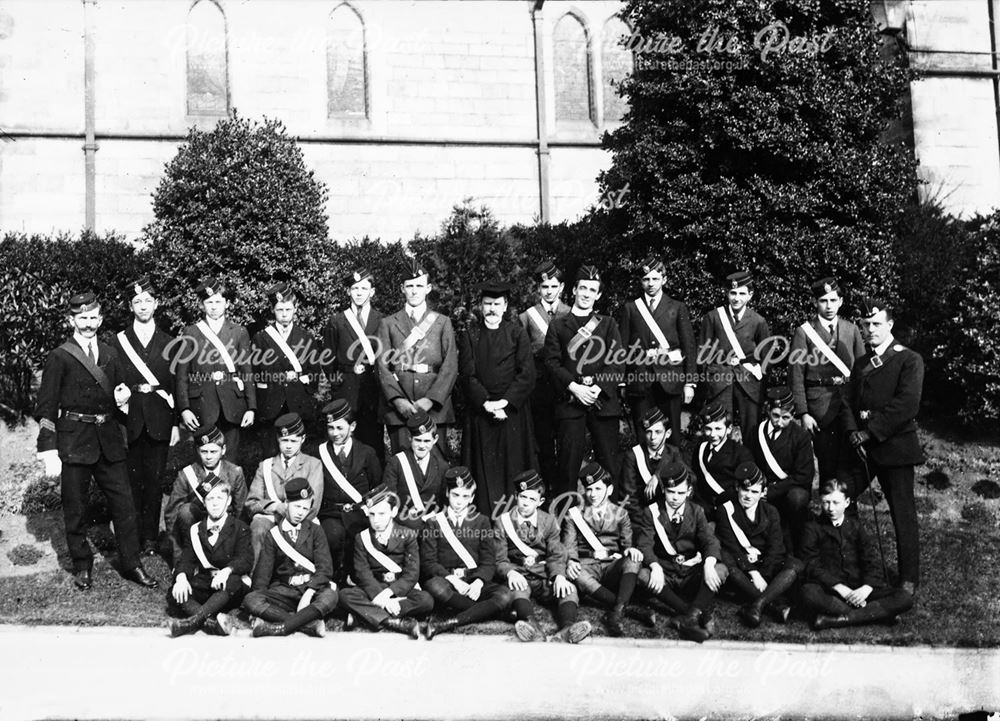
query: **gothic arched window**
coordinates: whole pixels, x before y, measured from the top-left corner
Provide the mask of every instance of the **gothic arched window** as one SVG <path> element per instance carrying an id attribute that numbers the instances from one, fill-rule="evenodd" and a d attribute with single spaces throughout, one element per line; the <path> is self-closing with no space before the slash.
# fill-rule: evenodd
<path id="1" fill-rule="evenodd" d="M 222 9 L 214 0 L 198 0 L 189 11 L 187 26 L 187 115 L 214 116 L 227 116 L 229 111 L 226 22 Z"/>
<path id="2" fill-rule="evenodd" d="M 364 24 L 356 10 L 345 2 L 331 12 L 327 22 L 327 81 L 328 117 L 368 117 L 367 71 L 367 61 Z"/>

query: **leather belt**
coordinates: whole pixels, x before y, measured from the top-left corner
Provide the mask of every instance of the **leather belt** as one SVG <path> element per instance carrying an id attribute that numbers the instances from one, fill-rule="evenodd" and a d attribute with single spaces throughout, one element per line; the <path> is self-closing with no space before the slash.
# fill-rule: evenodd
<path id="1" fill-rule="evenodd" d="M 154 385 L 146 383 L 141 384 L 137 384 L 130 387 L 133 392 L 145 394 L 152 393 L 161 387 L 158 385 Z"/>
<path id="2" fill-rule="evenodd" d="M 110 419 L 110 414 L 103 413 L 97 414 L 86 414 L 69 411 L 64 413 L 64 417 L 69 420 L 98 425 L 102 425 Z"/>
<path id="3" fill-rule="evenodd" d="M 838 376 L 828 379 L 807 379 L 803 382 L 805 387 L 831 387 L 843 385 L 848 381 L 842 376 Z"/>
<path id="4" fill-rule="evenodd" d="M 339 368 L 342 372 L 351 373 L 358 375 L 362 375 L 368 370 L 374 367 L 360 362 L 356 364 L 340 364 Z"/>
<path id="5" fill-rule="evenodd" d="M 439 370 L 439 366 L 420 363 L 422 364 L 400 364 L 398 371 L 406 371 L 416 373 L 437 373 Z"/>
<path id="6" fill-rule="evenodd" d="M 323 510 L 326 511 L 331 511 L 349 512 L 355 508 L 355 503 L 330 503 L 324 505 Z"/>

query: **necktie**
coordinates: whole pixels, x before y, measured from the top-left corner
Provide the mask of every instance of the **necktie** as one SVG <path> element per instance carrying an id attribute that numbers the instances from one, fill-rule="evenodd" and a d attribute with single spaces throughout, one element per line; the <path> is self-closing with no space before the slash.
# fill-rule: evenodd
<path id="1" fill-rule="evenodd" d="M 779 431 L 775 428 L 773 426 L 770 430 L 770 440 L 775 440 Z"/>
<path id="2" fill-rule="evenodd" d="M 298 529 L 297 529 L 293 527 L 289 531 L 289 535 L 293 543 L 297 542 L 298 533 Z"/>
<path id="3" fill-rule="evenodd" d="M 527 543 L 530 544 L 534 542 L 535 538 L 534 526 L 526 521 L 521 521 L 521 533 Z"/>
<path id="4" fill-rule="evenodd" d="M 347 455 L 345 449 L 343 446 L 337 454 L 337 458 L 339 459 L 341 465 L 346 466 L 347 462 Z"/>
<path id="5" fill-rule="evenodd" d="M 87 355 L 90 361 L 96 364 L 96 358 L 94 350 L 94 346 L 92 342 L 87 345 Z"/>
<path id="6" fill-rule="evenodd" d="M 356 315 L 360 326 L 363 328 L 365 324 L 363 316 L 363 307 L 356 310 Z"/>
<path id="7" fill-rule="evenodd" d="M 550 319 L 554 316 L 554 311 L 550 306 L 547 310 L 547 314 Z"/>
<path id="8" fill-rule="evenodd" d="M 207 538 L 210 545 L 214 546 L 217 540 L 218 540 L 218 536 L 221 530 L 221 524 L 212 524 L 208 526 Z"/>

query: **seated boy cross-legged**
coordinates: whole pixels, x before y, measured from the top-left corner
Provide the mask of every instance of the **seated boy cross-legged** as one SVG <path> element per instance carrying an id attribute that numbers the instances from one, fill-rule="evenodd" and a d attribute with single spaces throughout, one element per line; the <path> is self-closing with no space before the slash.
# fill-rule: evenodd
<path id="1" fill-rule="evenodd" d="M 691 492 L 689 471 L 681 464 L 669 464 L 658 469 L 661 490 L 643 513 L 638 545 L 643 554 L 644 567 L 638 579 L 660 600 L 679 614 L 670 621 L 677 628 L 681 637 L 701 643 L 711 637 L 713 630 L 712 610 L 715 596 L 728 576 L 727 566 L 718 561 L 721 552 L 718 540 L 712 532 L 701 506 L 689 500 Z"/>
<path id="2" fill-rule="evenodd" d="M 588 621 L 577 621 L 579 602 L 577 587 L 566 578 L 567 553 L 560 539 L 558 523 L 553 516 L 538 509 L 544 499 L 542 479 L 536 471 L 528 470 L 515 477 L 512 482 L 517 492 L 515 510 L 502 513 L 496 524 L 497 536 L 497 579 L 506 582 L 513 594 L 513 608 L 518 620 L 515 625 L 516 636 L 522 641 L 541 641 L 546 640 L 578 643 L 591 634 L 592 628 Z M 545 602 L 556 600 L 555 618 L 560 631 L 547 639 L 534 621 L 532 597 Z"/>
<path id="3" fill-rule="evenodd" d="M 418 532 L 399 524 L 395 520 L 400 508 L 400 498 L 384 486 L 379 486 L 368 493 L 364 500 L 364 507 L 370 526 L 358 533 L 355 539 L 354 580 L 357 586 L 345 589 L 341 592 L 340 604 L 348 613 L 348 628 L 352 627 L 354 616 L 359 617 L 375 630 L 386 629 L 410 635 L 414 639 L 419 638 L 419 624 L 415 617 L 423 617 L 432 610 L 434 602 L 432 596 L 417 585 L 420 567 Z"/>
<path id="4" fill-rule="evenodd" d="M 584 487 L 585 504 L 582 510 L 576 506 L 571 507 L 563 521 L 562 540 L 568 554 L 567 576 L 581 591 L 607 610 L 605 620 L 610 636 L 623 636 L 622 622 L 624 610 L 634 592 L 638 573 L 641 567 L 642 553 L 632 545 L 632 528 L 627 510 L 608 500 L 614 489 L 610 474 L 597 463 L 587 463 L 580 472 L 580 480 Z"/>
<path id="5" fill-rule="evenodd" d="M 306 521 L 315 501 L 312 485 L 306 478 L 292 478 L 284 485 L 286 517 L 265 534 L 253 576 L 252 590 L 244 600 L 244 608 L 254 616 L 253 636 L 288 636 L 298 630 L 312 636 L 323 637 L 326 629 L 323 619 L 337 606 L 338 594 L 331 580 L 333 569 L 327 540 L 318 523 Z"/>
<path id="6" fill-rule="evenodd" d="M 782 596 L 791 588 L 803 566 L 799 560 L 787 554 L 784 544 L 779 512 L 764 499 L 767 484 L 764 475 L 754 463 L 747 462 L 736 468 L 736 501 L 725 501 L 717 510 L 716 532 L 721 544 L 722 558 L 729 572 L 726 584 L 749 602 L 737 613 L 748 626 L 755 628 L 760 625 L 763 610 L 773 604 L 779 620 L 783 623 L 787 620 L 789 609 Z"/>
<path id="7" fill-rule="evenodd" d="M 194 632 L 200 628 L 217 635 L 229 635 L 232 625 L 224 610 L 238 607 L 247 589 L 244 578 L 251 571 L 253 560 L 249 526 L 227 513 L 232 503 L 232 488 L 218 476 L 210 472 L 199 486 L 207 513 L 207 517 L 189 528 L 175 571 L 175 581 L 169 596 L 170 604 L 185 614 L 186 618 L 169 621 L 171 636 L 175 637 Z"/>
<path id="8" fill-rule="evenodd" d="M 801 590 L 801 597 L 805 606 L 817 615 L 812 627 L 816 630 L 890 621 L 913 606 L 913 596 L 908 591 L 890 587 L 886 581 L 871 537 L 867 534 L 856 516 L 846 516 L 845 512 L 850 502 L 845 482 L 835 479 L 824 482 L 820 489 L 821 517 L 807 524 L 802 542 L 802 559 L 805 564 L 805 582 Z"/>
<path id="9" fill-rule="evenodd" d="M 421 565 L 424 587 L 440 605 L 458 614 L 438 624 L 428 620 L 424 636 L 429 640 L 439 633 L 450 631 L 458 627 L 495 617 L 510 605 L 513 593 L 505 586 L 495 583 L 496 567 L 495 535 L 489 518 L 476 510 L 472 503 L 476 490 L 476 483 L 467 467 L 459 466 L 447 470 L 444 479 L 447 507 L 429 520 L 422 531 L 421 544 Z"/>

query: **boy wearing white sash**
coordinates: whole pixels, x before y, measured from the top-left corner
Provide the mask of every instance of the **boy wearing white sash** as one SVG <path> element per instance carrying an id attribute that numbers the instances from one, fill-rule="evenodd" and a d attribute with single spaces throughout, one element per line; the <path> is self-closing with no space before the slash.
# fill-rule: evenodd
<path id="1" fill-rule="evenodd" d="M 333 314 L 323 331 L 323 369 L 330 382 L 332 400 L 346 400 L 353 410 L 357 427 L 353 435 L 355 439 L 374 449 L 381 466 L 385 463 L 384 428 L 379 410 L 381 393 L 376 363 L 377 331 L 383 314 L 371 304 L 375 295 L 373 274 L 366 268 L 359 268 L 346 275 L 344 282 L 350 300 L 348 306 Z"/>
<path id="2" fill-rule="evenodd" d="M 355 617 L 361 618 L 374 630 L 389 630 L 408 635 L 414 639 L 419 638 L 419 623 L 416 617 L 426 616 L 433 608 L 434 599 L 428 592 L 421 590 L 417 582 L 420 568 L 418 532 L 394 522 L 399 509 L 399 497 L 384 486 L 378 486 L 366 495 L 363 506 L 370 525 L 355 537 L 353 578 L 357 586 L 344 589 L 340 596 L 340 606 L 349 613 L 345 630 L 352 629 Z"/>
<path id="3" fill-rule="evenodd" d="M 632 597 L 643 557 L 641 552 L 633 545 L 632 526 L 626 509 L 609 501 L 614 488 L 610 474 L 597 463 L 588 463 L 580 471 L 580 481 L 584 488 L 584 507 L 572 506 L 562 522 L 562 542 L 568 551 L 567 578 L 575 583 L 580 592 L 586 595 L 607 611 L 605 619 L 609 635 L 617 637 L 624 635 L 622 625 L 624 611 Z"/>
<path id="4" fill-rule="evenodd" d="M 285 517 L 266 534 L 254 571 L 251 591 L 244 600 L 243 607 L 254 616 L 252 636 L 285 636 L 300 630 L 309 636 L 322 637 L 327 633 L 324 618 L 336 608 L 338 601 L 336 586 L 332 581 L 332 564 L 326 539 L 319 525 L 308 518 L 314 511 L 315 499 L 311 482 L 304 478 L 291 478 L 285 486 L 287 505 Z"/>
<path id="5" fill-rule="evenodd" d="M 766 402 L 767 416 L 747 441 L 757 466 L 767 479 L 766 500 L 780 512 L 786 549 L 792 554 L 798 550 L 805 524 L 809 518 L 809 507 L 815 470 L 812 440 L 809 433 L 793 421 L 794 398 L 790 390 L 784 386 L 768 389 Z"/>
<path id="6" fill-rule="evenodd" d="M 314 397 L 318 381 L 320 348 L 317 340 L 296 322 L 298 299 L 296 292 L 283 280 L 265 290 L 273 311 L 273 322 L 253 336 L 252 345 L 253 369 L 257 400 L 256 422 L 262 427 L 262 444 L 265 457 L 277 453 L 277 444 L 269 431 L 274 419 L 285 413 L 294 412 L 301 416 L 307 428 L 311 428 L 316 414 L 316 404 Z"/>
<path id="7" fill-rule="evenodd" d="M 312 521 L 317 515 L 323 499 L 323 470 L 319 459 L 301 452 L 305 438 L 305 427 L 301 418 L 295 412 L 280 416 L 275 422 L 274 427 L 279 449 L 279 454 L 261 461 L 252 480 L 245 504 L 247 513 L 250 518 L 251 535 L 256 559 L 259 556 L 264 538 L 274 525 L 287 516 L 285 484 L 293 478 L 304 478 L 308 480 L 316 500 L 308 512 L 307 521 Z"/>
<path id="8" fill-rule="evenodd" d="M 727 412 L 738 419 L 743 441 L 758 426 L 763 387 L 763 375 L 766 369 L 762 367 L 761 359 L 766 353 L 760 344 L 771 336 L 767 321 L 747 306 L 753 296 L 753 279 L 749 271 L 739 271 L 726 277 L 727 303 L 705 314 L 701 322 L 698 356 L 701 376 L 704 380 L 706 402 L 720 402 Z"/>
<path id="9" fill-rule="evenodd" d="M 165 527 L 172 546 L 172 563 L 176 565 L 180 559 L 183 545 L 191 527 L 207 516 L 201 485 L 210 474 L 217 476 L 231 488 L 231 502 L 227 512 L 236 517 L 240 517 L 247 495 L 247 485 L 242 468 L 224 459 L 225 443 L 223 435 L 218 429 L 210 426 L 196 431 L 193 435 L 198 460 L 179 470 L 164 510 Z"/>
<path id="10" fill-rule="evenodd" d="M 508 588 L 495 582 L 496 564 L 495 534 L 489 516 L 479 513 L 472 503 L 476 489 L 476 483 L 467 467 L 459 466 L 447 470 L 444 483 L 447 496 L 447 507 L 427 523 L 421 533 L 420 547 L 422 584 L 440 606 L 457 615 L 442 621 L 427 621 L 425 636 L 429 641 L 436 635 L 463 626 L 496 617 L 511 604 L 512 595 Z"/>
<path id="11" fill-rule="evenodd" d="M 556 419 L 554 413 L 556 394 L 544 361 L 544 343 L 549 326 L 554 319 L 566 315 L 571 309 L 561 299 L 564 288 L 562 271 L 550 260 L 545 260 L 534 269 L 539 302 L 519 315 L 519 319 L 528 334 L 535 363 L 536 379 L 530 400 L 533 427 L 538 449 L 540 469 L 543 480 L 548 487 L 555 487 L 557 479 L 556 452 Z"/>
<path id="12" fill-rule="evenodd" d="M 519 640 L 526 642 L 547 641 L 578 643 L 591 634 L 592 628 L 588 621 L 577 621 L 579 602 L 577 587 L 566 577 L 568 554 L 560 539 L 559 525 L 555 517 L 539 509 L 544 499 L 544 485 L 537 471 L 528 470 L 515 477 L 512 482 L 517 492 L 515 510 L 503 512 L 495 523 L 497 538 L 497 581 L 505 583 L 513 593 L 513 609 L 516 616 L 515 632 Z M 559 631 L 547 637 L 535 622 L 533 598 L 545 603 L 556 602 L 555 617 Z"/>
<path id="13" fill-rule="evenodd" d="M 252 571 L 253 557 L 249 527 L 229 512 L 232 504 L 232 488 L 217 475 L 210 473 L 201 483 L 207 515 L 203 520 L 189 529 L 179 561 L 174 570 L 174 583 L 168 598 L 172 607 L 185 615 L 183 619 L 173 619 L 168 623 L 172 637 L 196 632 L 200 628 L 215 635 L 229 635 L 232 624 L 225 610 L 238 608 L 248 588 L 243 578 Z"/>
<path id="14" fill-rule="evenodd" d="M 179 440 L 178 418 L 175 412 L 173 360 L 176 356 L 176 347 L 170 335 L 157 327 L 154 317 L 158 304 L 150 279 L 146 275 L 128 284 L 125 294 L 133 315 L 133 321 L 114 337 L 114 346 L 121 361 L 122 381 L 132 391 L 125 425 L 128 448 L 127 467 L 136 513 L 137 527 L 143 555 L 154 555 L 157 549 L 162 496 L 160 477 L 166 465 L 168 449 Z"/>
<path id="15" fill-rule="evenodd" d="M 402 449 L 389 458 L 382 480 L 386 488 L 398 496 L 400 505 L 396 523 L 419 531 L 425 518 L 440 510 L 444 476 L 449 466 L 439 448 L 439 433 L 437 425 L 429 415 L 421 411 L 407 419 L 407 429 L 410 437 L 409 448 Z"/>
<path id="16" fill-rule="evenodd" d="M 326 422 L 328 441 L 319 446 L 317 453 L 323 470 L 323 493 L 318 518 L 328 541 L 334 566 L 334 578 L 340 582 L 349 575 L 353 557 L 355 535 L 367 526 L 367 520 L 362 508 L 362 497 L 381 482 L 382 469 L 374 450 L 353 437 L 356 425 L 352 409 L 345 399 L 336 399 L 321 409 Z"/>
<path id="17" fill-rule="evenodd" d="M 709 403 L 701 412 L 699 418 L 704 439 L 696 444 L 691 465 L 696 479 L 693 500 L 700 505 L 710 519 L 714 519 L 716 507 L 725 501 L 733 498 L 735 494 L 735 470 L 740 464 L 753 461 L 753 457 L 749 450 L 731 437 L 732 423 L 731 416 L 720 403 Z"/>
<path id="18" fill-rule="evenodd" d="M 684 463 L 681 453 L 677 446 L 668 442 L 672 434 L 669 422 L 662 410 L 654 405 L 646 410 L 640 420 L 643 441 L 632 447 L 625 455 L 622 470 L 622 502 L 628 510 L 633 522 L 640 518 L 642 509 L 652 500 L 658 484 L 656 472 L 659 465 L 670 463 Z"/>
<path id="19" fill-rule="evenodd" d="M 727 578 L 728 568 L 719 561 L 721 554 L 719 541 L 712 532 L 704 512 L 700 506 L 690 501 L 689 471 L 680 464 L 660 465 L 658 491 L 653 503 L 644 510 L 638 536 L 638 545 L 643 554 L 643 566 L 638 579 L 654 596 L 678 614 L 671 619 L 670 625 L 678 629 L 680 637 L 700 643 L 710 638 L 714 631 L 713 608 L 715 596 Z"/>
<path id="20" fill-rule="evenodd" d="M 736 500 L 727 501 L 716 511 L 716 532 L 722 548 L 722 559 L 729 570 L 727 586 L 735 591 L 740 600 L 748 601 L 738 612 L 740 619 L 751 628 L 759 627 L 764 609 L 773 608 L 778 622 L 787 622 L 789 607 L 782 597 L 793 585 L 804 564 L 787 553 L 782 537 L 782 528 L 777 510 L 764 499 L 768 485 L 765 477 L 754 463 L 744 463 L 736 471 L 737 483 Z"/>
<path id="21" fill-rule="evenodd" d="M 788 381 L 794 397 L 794 414 L 801 422 L 802 426 L 812 437 L 821 479 L 835 478 L 846 445 L 840 435 L 837 420 L 855 361 L 865 355 L 864 341 L 857 325 L 838 316 L 844 299 L 837 278 L 825 277 L 812 284 L 811 289 L 815 300 L 816 314 L 796 328 L 792 338 L 789 356 Z"/>

